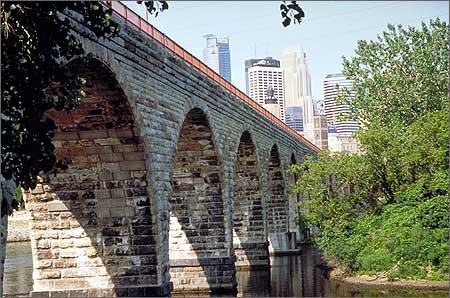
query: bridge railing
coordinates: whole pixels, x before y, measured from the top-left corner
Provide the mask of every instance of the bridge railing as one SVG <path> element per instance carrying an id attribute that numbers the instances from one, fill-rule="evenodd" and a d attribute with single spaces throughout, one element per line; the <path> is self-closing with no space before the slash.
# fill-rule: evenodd
<path id="1" fill-rule="evenodd" d="M 112 8 L 113 11 L 123 18 L 129 23 L 133 25 L 146 34 L 170 50 L 186 62 L 212 79 L 251 106 L 260 113 L 264 115 L 268 120 L 274 123 L 295 137 L 303 142 L 316 152 L 320 151 L 320 149 L 283 122 L 278 118 L 253 100 L 243 92 L 227 81 L 205 64 L 187 51 L 170 38 L 146 21 L 133 11 L 119 1 L 112 1 L 108 3 Z"/>

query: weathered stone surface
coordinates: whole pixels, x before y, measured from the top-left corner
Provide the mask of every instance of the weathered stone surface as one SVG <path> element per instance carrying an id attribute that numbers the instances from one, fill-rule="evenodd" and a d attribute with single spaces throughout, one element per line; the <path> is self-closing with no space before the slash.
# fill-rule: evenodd
<path id="1" fill-rule="evenodd" d="M 86 51 L 93 59 L 72 61 L 67 65 L 73 73 L 86 79 L 86 96 L 76 110 L 69 114 L 52 110 L 46 113 L 58 126 L 54 139 L 56 157 L 64 161 L 68 167 L 45 175 L 37 188 L 26 195 L 27 207 L 32 214 L 31 235 L 35 261 L 33 294 L 96 296 L 100 287 L 106 296 L 128 296 L 169 295 L 171 282 L 175 290 L 212 290 L 236 289 L 235 263 L 246 266 L 268 264 L 267 249 L 269 239 L 287 239 L 295 231 L 288 201 L 288 181 L 286 172 L 293 154 L 300 160 L 307 154 L 315 154 L 312 149 L 261 115 L 247 104 L 182 60 L 156 41 L 149 39 L 128 23 L 114 16 L 122 28 L 117 38 L 94 40 L 83 37 L 86 29 L 76 21 L 72 23 Z"/>
<path id="2" fill-rule="evenodd" d="M 269 259 L 265 232 L 264 217 L 264 213 L 262 201 L 262 188 L 260 185 L 259 170 L 256 152 L 256 148 L 249 133 L 245 132 L 241 137 L 236 159 L 235 174 L 235 180 L 233 202 L 233 240 L 234 248 L 237 259 L 236 266 L 254 267 L 257 266 L 269 266 Z"/>
<path id="3" fill-rule="evenodd" d="M 33 247 L 37 248 L 35 274 L 35 280 L 54 280 L 51 285 L 52 292 L 77 288 L 113 287 L 112 277 L 123 271 L 124 266 L 128 266 L 127 275 L 134 278 L 157 280 L 157 271 L 142 267 L 140 262 L 130 261 L 141 258 L 140 244 L 155 243 L 153 226 L 147 221 L 135 222 L 140 218 L 151 218 L 151 202 L 148 197 L 147 187 L 148 183 L 145 178 L 140 180 L 131 179 L 132 170 L 146 170 L 143 148 L 136 146 L 143 143 L 142 138 L 135 135 L 133 128 L 134 124 L 132 112 L 124 93 L 118 87 L 113 76 L 102 65 L 71 65 L 72 69 L 87 79 L 86 88 L 87 97 L 81 100 L 81 105 L 69 116 L 61 112 L 49 111 L 48 115 L 54 120 L 58 127 L 57 135 L 59 140 L 63 140 L 56 151 L 57 158 L 67 161 L 67 168 L 43 178 L 51 183 L 41 184 L 31 192 L 30 202 L 34 202 L 36 208 L 32 208 Z M 136 148 L 131 161 L 124 160 L 123 150 L 113 152 L 112 147 L 128 146 L 131 142 Z M 34 292 L 45 291 L 48 285 L 41 282 L 34 285 Z M 81 153 L 88 157 L 94 154 L 98 158 L 75 158 Z M 44 199 L 47 193 L 55 193 L 57 198 Z M 149 251 L 152 255 L 153 265 L 156 261 L 156 250 Z M 119 171 L 122 162 L 126 163 L 126 167 Z M 147 212 L 141 213 L 141 208 L 146 208 Z M 122 255 L 128 256 L 124 263 Z M 145 231 L 137 235 L 136 231 Z"/>

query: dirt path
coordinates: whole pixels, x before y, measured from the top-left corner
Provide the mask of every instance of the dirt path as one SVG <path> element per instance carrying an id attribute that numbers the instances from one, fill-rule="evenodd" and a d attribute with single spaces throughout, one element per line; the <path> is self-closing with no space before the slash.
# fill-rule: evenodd
<path id="1" fill-rule="evenodd" d="M 12 216 L 8 217 L 8 229 L 7 242 L 11 242 L 28 241 L 30 240 L 29 231 L 29 222 L 30 216 L 28 212 L 24 211 L 15 211 Z"/>
<path id="2" fill-rule="evenodd" d="M 402 280 L 390 281 L 386 278 L 378 278 L 375 276 L 368 276 L 364 275 L 360 276 L 345 276 L 340 272 L 332 271 L 330 275 L 330 279 L 339 281 L 344 282 L 349 285 L 358 289 L 386 290 L 399 291 L 410 291 L 414 290 L 423 291 L 436 291 L 449 292 L 449 281 L 435 281 L 415 280 L 417 281 L 409 280 Z"/>

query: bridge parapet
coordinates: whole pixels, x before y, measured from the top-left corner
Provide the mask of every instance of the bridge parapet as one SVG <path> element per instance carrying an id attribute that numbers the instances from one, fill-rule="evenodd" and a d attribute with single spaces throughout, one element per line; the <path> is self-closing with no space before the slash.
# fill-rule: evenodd
<path id="1" fill-rule="evenodd" d="M 266 117 L 273 123 L 277 125 L 307 145 L 316 152 L 320 151 L 320 149 L 308 140 L 299 134 L 285 123 L 278 118 L 253 100 L 247 95 L 222 77 L 216 72 L 204 63 L 183 48 L 170 38 L 146 21 L 133 11 L 123 4 L 118 1 L 111 1 L 111 8 L 119 15 L 132 25 L 136 26 L 139 30 L 158 42 L 171 51 L 187 63 L 210 78 L 248 104 L 257 111 Z"/>
<path id="2" fill-rule="evenodd" d="M 87 78 L 88 94 L 73 113 L 66 115 L 48 113 L 57 121 L 58 131 L 54 141 L 58 158 L 68 162 L 68 168 L 45 174 L 41 186 L 27 195 L 27 205 L 33 213 L 34 295 L 96 293 L 98 288 L 116 296 L 168 295 L 172 284 L 174 290 L 236 290 L 235 266 L 269 266 L 268 245 L 277 250 L 291 247 L 288 233 L 293 233 L 291 207 L 296 204 L 288 201 L 290 187 L 286 172 L 293 154 L 300 160 L 306 155 L 316 155 L 317 149 L 277 119 L 176 44 L 117 2 L 112 2 L 117 13 L 112 16 L 123 28 L 116 39 L 93 39 L 73 15 L 68 17 L 90 60 L 73 60 L 70 65 Z M 70 257 L 66 248 L 73 249 Z"/>

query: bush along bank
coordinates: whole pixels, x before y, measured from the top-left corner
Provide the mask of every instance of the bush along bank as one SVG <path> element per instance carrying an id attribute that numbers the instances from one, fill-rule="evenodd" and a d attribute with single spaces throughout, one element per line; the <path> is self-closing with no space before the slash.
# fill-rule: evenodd
<path id="1" fill-rule="evenodd" d="M 417 28 L 388 25 L 388 30 L 378 37 L 377 41 L 359 41 L 355 57 L 343 60 L 344 74 L 353 82 L 352 93 L 344 89 L 337 98 L 349 104 L 350 112 L 347 116 L 363 124 L 354 136 L 360 145 L 359 154 L 333 153 L 324 150 L 314 159 L 307 159 L 302 165 L 292 166 L 291 170 L 298 178 L 295 190 L 305 198 L 300 204 L 299 209 L 302 219 L 320 231 L 313 239 L 330 263 L 339 268 L 347 275 L 354 276 L 368 275 L 389 281 L 402 280 L 449 281 L 449 232 L 448 169 L 449 159 L 448 69 L 449 61 L 448 24 L 437 19 Z"/>

